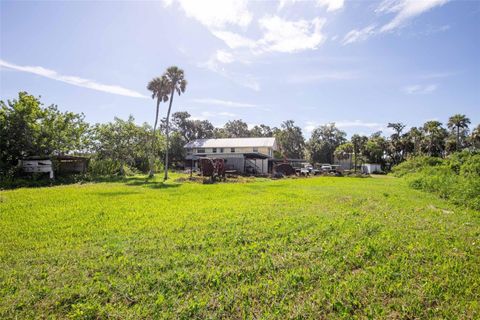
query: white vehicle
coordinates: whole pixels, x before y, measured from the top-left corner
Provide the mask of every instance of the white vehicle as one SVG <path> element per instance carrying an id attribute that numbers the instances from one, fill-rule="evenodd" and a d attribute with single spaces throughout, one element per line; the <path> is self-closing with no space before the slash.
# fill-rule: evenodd
<path id="1" fill-rule="evenodd" d="M 331 172 L 332 170 L 332 166 L 330 165 L 322 165 L 321 167 L 321 171 L 324 172 Z"/>

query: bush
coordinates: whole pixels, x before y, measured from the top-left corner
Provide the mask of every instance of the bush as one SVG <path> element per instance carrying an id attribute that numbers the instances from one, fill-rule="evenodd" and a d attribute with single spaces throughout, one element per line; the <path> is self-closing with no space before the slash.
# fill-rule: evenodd
<path id="1" fill-rule="evenodd" d="M 392 171 L 395 176 L 405 177 L 412 188 L 426 191 L 434 193 L 445 199 L 448 199 L 457 204 L 465 205 L 475 209 L 480 210 L 480 155 L 465 152 L 456 153 L 445 159 L 429 157 L 418 157 L 410 159 L 403 163 L 395 167 Z"/>

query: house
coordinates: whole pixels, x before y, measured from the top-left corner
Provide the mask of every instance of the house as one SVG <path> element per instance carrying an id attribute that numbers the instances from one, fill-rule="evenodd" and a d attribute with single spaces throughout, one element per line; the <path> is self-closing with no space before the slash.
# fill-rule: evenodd
<path id="1" fill-rule="evenodd" d="M 235 171 L 239 173 L 252 174 L 266 174 L 271 172 L 271 165 L 274 152 L 278 148 L 274 137 L 257 137 L 255 138 L 235 138 L 213 139 L 198 139 L 190 142 L 185 145 L 186 152 L 185 167 L 196 169 L 198 168 L 198 160 L 203 157 L 214 158 L 222 158 L 225 162 L 226 171 Z"/>

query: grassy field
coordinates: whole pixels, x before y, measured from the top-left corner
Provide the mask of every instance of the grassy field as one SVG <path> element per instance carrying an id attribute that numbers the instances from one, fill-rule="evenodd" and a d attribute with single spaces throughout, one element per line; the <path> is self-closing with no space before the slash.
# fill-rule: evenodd
<path id="1" fill-rule="evenodd" d="M 330 178 L 326 177 L 209 185 L 170 182 L 165 185 L 137 177 L 124 182 L 77 185 L 0 192 L 0 318 L 77 318 L 81 319 L 112 318 L 262 318 L 333 319 L 370 318 L 403 319 L 408 318 L 479 319 L 480 312 L 480 213 L 454 206 L 429 194 L 408 188 L 401 178 Z"/>

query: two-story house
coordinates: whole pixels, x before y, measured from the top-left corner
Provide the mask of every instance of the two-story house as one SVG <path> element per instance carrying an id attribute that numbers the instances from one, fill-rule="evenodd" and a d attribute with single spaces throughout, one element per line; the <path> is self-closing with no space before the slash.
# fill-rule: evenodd
<path id="1" fill-rule="evenodd" d="M 274 137 L 260 137 L 256 138 L 235 138 L 213 139 L 199 139 L 189 142 L 184 147 L 187 153 L 185 167 L 192 167 L 196 169 L 198 165 L 198 159 L 202 157 L 216 158 L 220 158 L 224 159 L 227 170 L 234 170 L 240 173 L 265 174 L 269 173 L 269 160 L 273 159 L 273 152 L 278 148 Z"/>

